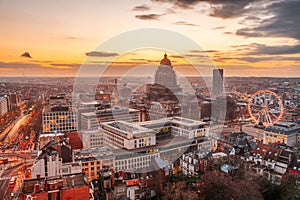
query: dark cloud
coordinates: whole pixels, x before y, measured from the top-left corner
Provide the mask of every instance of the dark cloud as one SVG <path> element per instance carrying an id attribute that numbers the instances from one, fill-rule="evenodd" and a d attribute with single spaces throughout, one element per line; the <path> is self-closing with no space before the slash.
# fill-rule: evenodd
<path id="1" fill-rule="evenodd" d="M 252 15 L 248 16 L 244 19 L 247 21 L 249 20 L 258 21 L 262 19 L 256 16 L 250 16 Z"/>
<path id="2" fill-rule="evenodd" d="M 172 58 L 183 59 L 184 57 L 185 56 L 175 55 L 169 55 L 168 57 Z"/>
<path id="3" fill-rule="evenodd" d="M 43 65 L 31 63 L 15 62 L 0 62 L 0 68 L 15 69 L 22 69 L 38 71 L 46 69 L 50 69 L 51 68 L 56 69 L 56 67 L 55 66 Z"/>
<path id="4" fill-rule="evenodd" d="M 214 57 L 214 61 L 223 62 L 221 61 L 232 60 L 241 61 L 250 63 L 254 63 L 264 61 L 293 61 L 297 62 L 300 61 L 300 57 L 294 57 L 286 56 L 288 57 L 280 56 L 252 56 L 246 55 L 248 56 L 243 55 L 245 56 L 235 57 L 226 57 L 220 56 Z"/>
<path id="5" fill-rule="evenodd" d="M 76 68 L 80 66 L 81 64 L 72 63 L 66 64 L 68 63 L 52 63 L 49 65 L 57 67 L 63 67 Z"/>
<path id="6" fill-rule="evenodd" d="M 83 40 L 83 38 L 72 36 L 63 36 L 63 39 L 70 40 Z"/>
<path id="7" fill-rule="evenodd" d="M 253 54 L 267 54 L 272 55 L 289 54 L 295 54 L 300 53 L 300 45 L 296 45 L 292 46 L 290 45 L 274 46 L 262 45 L 258 45 L 257 47 L 250 52 L 248 53 Z"/>
<path id="8" fill-rule="evenodd" d="M 135 17 L 141 20 L 159 20 L 159 18 L 163 15 L 161 14 L 144 14 L 140 15 L 135 15 Z"/>
<path id="9" fill-rule="evenodd" d="M 139 6 L 135 6 L 132 10 L 133 11 L 149 11 L 150 9 L 150 7 L 144 4 L 143 4 Z"/>
<path id="10" fill-rule="evenodd" d="M 266 61 L 300 61 L 300 58 L 298 57 L 287 57 L 277 56 L 274 56 L 270 57 L 243 57 L 238 59 L 241 60 L 253 63 L 257 62 Z"/>
<path id="11" fill-rule="evenodd" d="M 204 52 L 211 53 L 216 53 L 220 51 L 215 50 L 207 50 Z"/>
<path id="12" fill-rule="evenodd" d="M 229 31 L 225 32 L 224 33 L 224 34 L 229 35 L 233 35 L 235 33 L 231 32 L 227 32 Z"/>
<path id="13" fill-rule="evenodd" d="M 255 0 L 151 0 L 154 2 L 161 2 L 170 3 L 178 7 L 186 9 L 190 9 L 194 7 L 196 4 L 201 3 L 208 3 L 211 5 L 210 16 L 221 18 L 228 18 L 239 17 L 243 14 L 250 12 L 252 10 L 250 6 L 249 5 Z"/>
<path id="14" fill-rule="evenodd" d="M 45 64 L 50 63 L 54 61 L 46 60 L 31 60 L 31 62 L 38 63 L 39 63 Z"/>
<path id="15" fill-rule="evenodd" d="M 158 63 L 160 60 L 149 59 L 137 58 L 133 58 L 129 60 L 140 62 L 139 61 L 141 62 L 152 63 L 155 62 L 153 63 Z"/>
<path id="16" fill-rule="evenodd" d="M 27 52 L 26 52 L 21 55 L 19 56 L 21 57 L 28 58 L 32 58 L 30 54 Z"/>
<path id="17" fill-rule="evenodd" d="M 179 7 L 189 9 L 187 8 L 191 8 L 199 2 L 201 0 L 152 0 L 152 2 L 159 2 L 159 3 L 163 2 L 167 3 L 171 3 Z"/>
<path id="18" fill-rule="evenodd" d="M 191 23 L 183 21 L 178 21 L 173 24 L 178 25 L 194 26 L 198 26 L 198 25 Z"/>
<path id="19" fill-rule="evenodd" d="M 42 65 L 33 63 L 13 62 L 0 62 L 0 69 L 5 69 L 1 71 L 2 75 L 15 75 L 20 76 L 18 75 L 35 76 L 39 76 L 43 75 L 48 76 L 53 76 L 62 75 L 65 73 L 71 74 L 76 73 L 76 69 L 69 67 L 70 68 L 63 67 L 59 67 L 48 65 Z"/>
<path id="20" fill-rule="evenodd" d="M 91 51 L 91 52 L 84 53 L 88 56 L 97 57 L 110 57 L 117 56 L 120 54 L 108 52 L 95 51 Z"/>
<path id="21" fill-rule="evenodd" d="M 127 65 L 134 65 L 132 66 L 136 65 L 149 64 L 149 62 L 141 61 L 118 61 L 116 62 L 112 62 L 111 65 L 120 65 L 118 66 Z"/>
<path id="22" fill-rule="evenodd" d="M 215 53 L 220 51 L 214 50 L 190 50 L 191 53 Z"/>
<path id="23" fill-rule="evenodd" d="M 291 45 L 271 46 L 263 44 L 255 43 L 250 43 L 252 44 L 244 45 L 238 45 L 232 46 L 230 47 L 234 48 L 239 51 L 243 51 L 245 54 L 252 55 L 271 55 L 290 54 L 295 54 L 300 53 L 300 45 Z"/>
<path id="24" fill-rule="evenodd" d="M 222 65 L 221 67 L 226 69 L 243 70 L 248 69 L 252 70 L 256 68 L 255 67 L 247 65 Z"/>
<path id="25" fill-rule="evenodd" d="M 243 57 L 239 58 L 236 58 L 236 59 L 252 63 L 270 60 L 272 60 L 272 58 L 268 57 Z"/>
<path id="26" fill-rule="evenodd" d="M 253 10 L 252 9 L 249 5 L 252 2 L 255 0 L 233 0 L 229 1 L 223 0 L 225 1 L 219 0 L 213 0 L 211 1 L 207 1 L 211 3 L 212 9 L 210 15 L 210 16 L 215 17 L 226 19 L 227 18 L 231 18 L 240 17 Z"/>
<path id="27" fill-rule="evenodd" d="M 217 26 L 219 27 L 215 27 L 211 30 L 216 30 L 223 29 L 226 27 L 224 26 Z"/>
<path id="28" fill-rule="evenodd" d="M 36 64 L 32 64 L 17 62 L 7 62 L 9 63 L 4 62 L 0 62 L 0 68 L 11 69 L 18 69 L 27 68 L 38 67 L 41 65 Z"/>
<path id="29" fill-rule="evenodd" d="M 244 28 L 240 29 L 236 31 L 236 35 L 247 37 L 264 37 L 264 33 L 260 32 L 257 31 L 250 28 Z"/>
<path id="30" fill-rule="evenodd" d="M 300 1 L 296 0 L 287 0 L 283 1 L 278 1 L 270 4 L 259 12 L 267 14 L 272 17 L 262 19 L 256 19 L 257 23 L 250 27 L 245 27 L 237 30 L 236 35 L 248 37 L 284 37 L 293 38 L 300 41 L 300 25 L 299 21 L 300 17 Z M 252 20 L 256 17 L 252 18 Z"/>

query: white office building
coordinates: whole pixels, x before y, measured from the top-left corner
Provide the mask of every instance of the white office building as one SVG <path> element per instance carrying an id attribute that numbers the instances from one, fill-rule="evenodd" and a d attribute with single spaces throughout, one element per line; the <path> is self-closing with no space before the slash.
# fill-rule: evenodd
<path id="1" fill-rule="evenodd" d="M 60 132 L 66 132 L 77 131 L 78 129 L 77 112 L 72 109 L 72 107 L 65 105 L 67 106 L 48 106 L 44 108 L 43 113 L 43 133 Z"/>
<path id="2" fill-rule="evenodd" d="M 59 176 L 77 173 L 81 173 L 82 172 L 82 168 L 81 163 L 77 162 L 69 163 L 63 163 L 61 157 L 60 159 L 57 153 L 53 153 L 52 155 L 47 155 L 43 158 L 39 158 L 36 160 L 31 168 L 31 178 L 41 178 Z"/>
<path id="3" fill-rule="evenodd" d="M 102 147 L 103 145 L 103 133 L 102 131 L 97 129 L 98 130 L 84 130 L 79 132 L 82 140 L 83 145 L 83 149 L 93 148 Z"/>
<path id="4" fill-rule="evenodd" d="M 153 130 L 131 123 L 123 121 L 116 121 L 114 122 L 109 122 L 101 123 L 100 125 L 101 129 L 103 132 L 103 137 L 105 145 L 107 145 L 117 149 L 117 148 L 134 149 L 152 146 L 156 144 L 156 138 L 155 133 Z"/>
<path id="5" fill-rule="evenodd" d="M 171 118 L 167 118 L 149 121 L 142 122 L 138 123 L 140 126 L 155 130 L 158 132 L 162 129 L 164 128 L 168 128 L 171 130 L 171 134 L 174 136 L 180 136 L 188 139 L 192 139 L 198 137 L 208 136 L 209 131 L 209 127 L 207 123 L 205 122 L 190 119 L 179 117 L 169 117 Z"/>
<path id="6" fill-rule="evenodd" d="M 99 110 L 92 112 L 87 112 L 81 113 L 81 130 L 94 130 L 99 128 L 99 123 L 105 122 L 116 121 L 117 121 L 137 122 L 141 121 L 141 113 L 139 110 L 117 106 L 112 108 Z"/>

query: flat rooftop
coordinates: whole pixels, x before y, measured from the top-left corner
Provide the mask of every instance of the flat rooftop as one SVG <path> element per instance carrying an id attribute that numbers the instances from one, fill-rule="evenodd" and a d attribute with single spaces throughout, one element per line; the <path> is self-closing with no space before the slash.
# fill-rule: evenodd
<path id="1" fill-rule="evenodd" d="M 291 127 L 295 126 L 295 123 L 287 122 L 278 122 L 276 123 L 272 126 L 277 126 L 288 127 L 286 128 Z"/>
<path id="2" fill-rule="evenodd" d="M 91 112 L 83 113 L 81 113 L 82 116 L 89 117 L 96 117 L 98 115 L 106 113 L 112 114 L 116 114 L 117 117 L 118 113 L 124 113 L 128 112 L 129 114 L 133 112 L 140 112 L 139 110 L 130 108 L 120 107 L 112 107 L 114 108 L 103 109 Z"/>
<path id="3" fill-rule="evenodd" d="M 92 148 L 88 148 L 84 149 L 73 150 L 74 155 L 89 154 L 99 154 L 107 152 L 111 152 L 112 150 L 111 148 L 107 146 L 103 146 L 103 147 Z"/>
<path id="4" fill-rule="evenodd" d="M 110 159 L 115 158 L 116 160 L 123 159 L 128 159 L 134 157 L 146 155 L 149 155 L 149 150 L 151 150 L 153 154 L 154 153 L 168 152 L 168 151 L 173 149 L 177 149 L 180 151 L 185 152 L 193 143 L 193 145 L 198 144 L 194 142 L 196 141 L 201 142 L 212 142 L 205 137 L 194 139 L 187 139 L 183 137 L 175 137 L 173 138 L 160 143 L 153 146 L 144 147 L 135 149 L 127 150 L 129 149 L 113 149 L 107 146 L 104 146 L 99 148 L 95 148 L 75 150 L 74 151 L 75 160 L 78 161 L 87 161 L 103 159 Z"/>
<path id="5" fill-rule="evenodd" d="M 159 124 L 161 125 L 170 123 L 174 123 L 186 126 L 191 126 L 204 125 L 208 125 L 208 123 L 200 121 L 190 119 L 179 117 L 172 117 L 168 118 L 164 118 L 155 120 L 140 122 L 136 123 L 139 125 L 145 127 L 159 125 Z"/>
<path id="6" fill-rule="evenodd" d="M 148 134 L 155 134 L 155 132 L 151 129 L 140 126 L 138 124 L 126 122 L 127 121 L 115 121 L 113 122 L 107 122 L 101 123 L 102 126 L 111 128 L 124 134 L 124 135 L 128 135 L 128 133 L 131 133 L 133 137 L 134 136 L 138 136 Z"/>
<path id="7" fill-rule="evenodd" d="M 43 112 L 71 112 L 73 110 L 72 107 L 73 106 L 67 105 L 47 105 L 49 106 L 45 106 L 43 109 Z"/>
<path id="8" fill-rule="evenodd" d="M 24 180 L 23 186 L 21 190 L 21 194 L 30 194 L 34 193 L 35 190 L 35 186 L 38 184 L 44 191 L 44 188 L 46 181 L 48 184 L 60 182 L 64 182 L 63 187 L 62 189 L 84 186 L 88 186 L 88 182 L 86 182 L 84 173 L 78 173 L 76 174 L 70 174 L 62 176 L 52 177 L 47 178 L 47 181 L 45 178 L 35 179 L 30 179 Z"/>
<path id="9" fill-rule="evenodd" d="M 285 122 L 278 122 L 276 123 L 272 126 L 266 127 L 265 129 L 266 131 L 279 132 L 284 132 L 288 134 L 293 133 L 297 133 L 300 129 L 300 127 L 298 126 L 293 123 Z"/>

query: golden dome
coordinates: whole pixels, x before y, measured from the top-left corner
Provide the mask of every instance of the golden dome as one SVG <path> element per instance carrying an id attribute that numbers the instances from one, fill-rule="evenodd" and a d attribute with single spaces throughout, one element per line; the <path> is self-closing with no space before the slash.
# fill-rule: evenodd
<path id="1" fill-rule="evenodd" d="M 167 54 L 165 52 L 164 57 L 161 61 L 160 64 L 163 65 L 172 66 L 171 61 L 167 58 Z"/>

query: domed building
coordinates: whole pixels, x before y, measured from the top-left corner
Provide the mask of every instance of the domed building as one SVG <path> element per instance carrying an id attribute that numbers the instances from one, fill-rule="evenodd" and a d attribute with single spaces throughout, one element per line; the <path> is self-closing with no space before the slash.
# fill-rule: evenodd
<path id="1" fill-rule="evenodd" d="M 176 74 L 174 70 L 171 62 L 168 58 L 166 52 L 164 56 L 164 57 L 161 61 L 156 72 L 154 84 L 147 84 L 146 87 L 146 94 L 145 92 L 146 99 L 145 99 L 149 105 L 153 102 L 159 102 L 164 108 L 164 113 L 165 117 L 176 116 L 180 116 L 180 110 L 178 104 L 179 102 L 178 97 L 180 97 L 182 90 L 177 83 Z M 158 118 L 160 112 L 156 113 L 156 114 Z"/>
<path id="2" fill-rule="evenodd" d="M 181 88 L 177 85 L 176 74 L 173 68 L 171 61 L 167 58 L 167 54 L 165 52 L 164 58 L 161 60 L 160 65 L 159 65 L 155 75 L 155 84 L 156 84 L 167 87 L 168 89 L 172 90 L 173 93 L 181 91 Z"/>
<path id="3" fill-rule="evenodd" d="M 160 65 L 159 65 L 155 75 L 155 84 L 158 84 L 166 87 L 172 90 L 174 89 L 178 90 L 179 88 L 177 84 L 175 70 L 174 72 L 173 67 L 170 60 L 167 58 L 167 54 L 165 52 L 164 58 L 161 60 Z"/>

